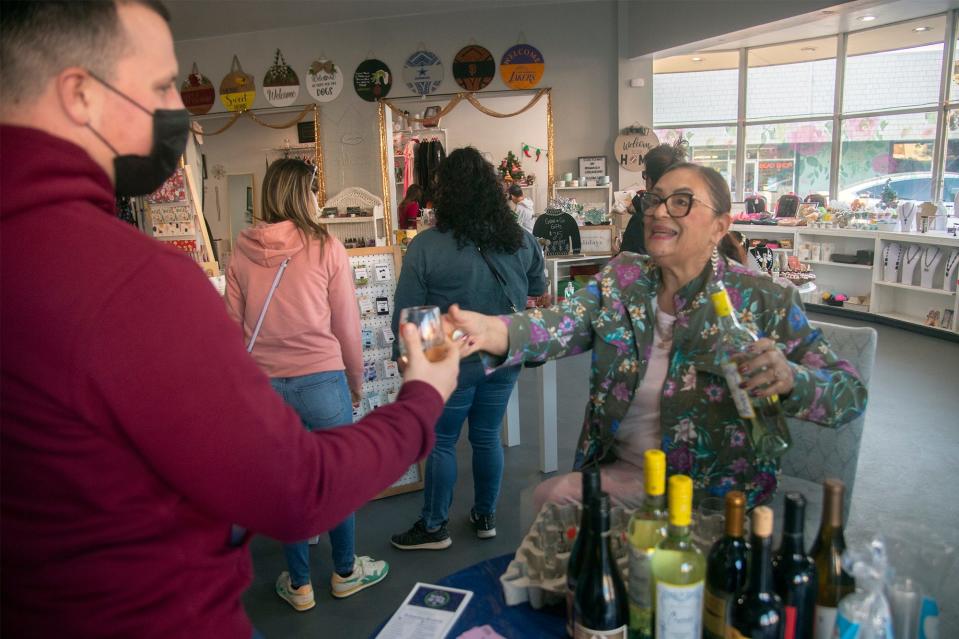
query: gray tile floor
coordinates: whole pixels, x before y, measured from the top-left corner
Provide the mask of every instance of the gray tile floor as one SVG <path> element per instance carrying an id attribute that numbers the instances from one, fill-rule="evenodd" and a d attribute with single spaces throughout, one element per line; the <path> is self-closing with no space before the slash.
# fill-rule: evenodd
<path id="1" fill-rule="evenodd" d="M 498 515 L 498 536 L 492 540 L 477 540 L 465 521 L 472 501 L 471 460 L 465 436 L 460 440 L 459 459 L 460 468 L 450 527 L 454 545 L 446 551 L 400 552 L 389 546 L 389 535 L 405 529 L 416 520 L 422 503 L 422 493 L 412 493 L 370 503 L 357 514 L 357 552 L 391 562 L 391 574 L 383 583 L 346 600 L 334 600 L 328 592 L 330 550 L 326 539 L 313 549 L 314 583 L 317 590 L 317 607 L 299 614 L 273 594 L 273 580 L 286 567 L 279 543 L 257 537 L 252 546 L 256 577 L 243 602 L 258 629 L 268 638 L 366 637 L 397 608 L 416 580 L 430 582 L 486 558 L 515 551 L 532 517 L 530 502 L 532 489 L 544 477 L 538 470 L 538 442 L 533 401 L 521 399 L 536 396 L 532 373 L 525 370 L 520 379 L 522 445 L 506 450 L 506 467 Z M 919 527 L 959 548 L 959 500 L 955 492 L 959 484 L 959 345 L 879 325 L 879 345 L 848 530 L 849 539 L 889 525 Z M 560 470 L 570 463 L 587 395 L 588 356 L 579 356 L 558 363 Z M 955 565 L 939 604 L 944 606 L 940 637 L 959 637 L 959 567 Z M 812 316 L 816 319 L 858 325 L 865 324 Z"/>

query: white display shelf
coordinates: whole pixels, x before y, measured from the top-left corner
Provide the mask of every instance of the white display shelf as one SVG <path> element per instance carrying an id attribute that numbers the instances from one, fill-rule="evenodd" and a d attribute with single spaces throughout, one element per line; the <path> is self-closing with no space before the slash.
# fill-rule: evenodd
<path id="1" fill-rule="evenodd" d="M 357 217 L 337 218 L 320 218 L 320 223 L 325 224 L 334 224 L 357 223 L 368 223 L 370 224 L 375 222 L 376 218 L 369 216 L 361 216 Z"/>
<path id="2" fill-rule="evenodd" d="M 959 247 L 959 237 L 947 234 L 943 232 L 936 232 L 918 233 L 873 231 L 872 233 L 877 233 L 880 240 L 901 242 L 908 243 L 918 243 L 952 247 L 953 248 Z"/>
<path id="3" fill-rule="evenodd" d="M 925 323 L 925 319 L 919 317 L 898 313 L 892 313 L 880 312 L 874 314 L 887 318 L 922 326 L 949 334 L 953 333 L 955 329 L 949 329 L 938 326 L 930 326 Z"/>
<path id="4" fill-rule="evenodd" d="M 735 230 L 745 234 L 778 234 L 793 235 L 797 232 L 797 227 L 780 227 L 772 225 L 733 224 L 730 230 Z"/>
<path id="5" fill-rule="evenodd" d="M 555 187 L 556 190 L 608 190 L 610 187 L 610 185 L 600 185 L 598 186 L 569 186 Z"/>
<path id="6" fill-rule="evenodd" d="M 924 287 L 908 284 L 880 281 L 874 282 L 876 286 L 896 288 L 910 291 L 954 297 L 956 292 L 933 288 Z"/>
<path id="7" fill-rule="evenodd" d="M 876 231 L 836 228 L 837 229 L 814 228 L 806 227 L 795 227 L 795 229 L 800 235 L 809 236 L 844 237 L 863 239 L 874 242 Z"/>
<path id="8" fill-rule="evenodd" d="M 851 264 L 829 261 L 825 261 L 803 260 L 803 263 L 814 265 L 828 266 L 853 269 L 857 269 L 865 271 L 870 271 L 873 269 L 873 265 Z"/>

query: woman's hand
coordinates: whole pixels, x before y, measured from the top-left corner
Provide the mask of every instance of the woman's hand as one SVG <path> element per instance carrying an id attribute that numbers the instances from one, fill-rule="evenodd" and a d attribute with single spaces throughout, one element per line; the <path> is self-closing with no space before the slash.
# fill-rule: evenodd
<path id="1" fill-rule="evenodd" d="M 767 397 L 776 394 L 786 396 L 793 389 L 795 381 L 793 370 L 785 356 L 772 339 L 762 338 L 753 344 L 748 351 L 737 359 L 740 373 L 744 379 L 741 387 L 756 397 Z"/>
<path id="2" fill-rule="evenodd" d="M 444 318 L 450 327 L 461 333 L 455 337 L 460 344 L 460 354 L 464 357 L 478 351 L 483 351 L 495 356 L 505 356 L 508 351 L 508 330 L 506 324 L 496 316 L 491 316 L 469 311 L 462 311 L 458 305 L 454 304 L 449 307 L 447 314 Z"/>
<path id="3" fill-rule="evenodd" d="M 359 406 L 362 399 L 362 391 L 351 390 L 350 391 L 352 405 L 355 408 Z"/>

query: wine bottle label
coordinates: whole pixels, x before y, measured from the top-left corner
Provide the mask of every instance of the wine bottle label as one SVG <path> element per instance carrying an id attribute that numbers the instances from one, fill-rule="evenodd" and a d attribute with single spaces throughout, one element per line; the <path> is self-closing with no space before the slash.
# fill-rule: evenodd
<path id="1" fill-rule="evenodd" d="M 731 361 L 727 361 L 722 364 L 722 368 L 730 393 L 738 412 L 743 419 L 751 419 L 755 417 L 755 411 L 746 390 L 739 388 L 742 382 L 742 378 L 735 363 Z"/>
<path id="2" fill-rule="evenodd" d="M 832 639 L 834 630 L 836 623 L 837 609 L 833 607 L 817 605 L 815 611 L 815 616 L 814 639 Z"/>
<path id="3" fill-rule="evenodd" d="M 858 639 L 860 628 L 860 624 L 853 622 L 840 613 L 836 617 L 835 637 L 838 639 Z M 891 633 L 887 636 L 892 637 Z"/>
<path id="4" fill-rule="evenodd" d="M 795 606 L 784 605 L 785 619 L 783 639 L 796 639 L 797 609 Z"/>
<path id="5" fill-rule="evenodd" d="M 628 630 L 626 624 L 620 627 L 612 630 L 593 630 L 585 627 L 576 622 L 572 639 L 595 639 L 604 638 L 627 639 L 627 634 Z"/>
<path id="6" fill-rule="evenodd" d="M 700 639 L 702 632 L 702 615 L 704 592 L 704 583 L 700 581 L 691 585 L 671 585 L 661 581 L 656 584 L 656 639 Z"/>
<path id="7" fill-rule="evenodd" d="M 710 588 L 706 587 L 704 597 L 703 622 L 707 639 L 723 639 L 726 633 L 727 609 L 731 598 L 727 595 L 721 592 L 715 592 Z"/>
<path id="8" fill-rule="evenodd" d="M 940 610 L 936 599 L 925 594 L 922 600 L 920 612 L 919 627 L 919 639 L 939 639 L 939 622 Z"/>

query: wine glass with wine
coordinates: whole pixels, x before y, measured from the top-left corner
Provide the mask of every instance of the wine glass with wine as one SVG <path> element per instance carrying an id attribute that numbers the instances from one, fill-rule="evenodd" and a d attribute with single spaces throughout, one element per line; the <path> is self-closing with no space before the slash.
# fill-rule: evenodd
<path id="1" fill-rule="evenodd" d="M 400 309 L 400 326 L 409 323 L 416 325 L 418 329 L 424 353 L 427 359 L 434 362 L 442 360 L 445 354 L 444 346 L 445 338 L 442 325 L 440 309 L 436 306 L 418 306 Z M 406 346 L 404 341 L 400 340 L 400 355 L 405 361 L 406 355 Z"/>

